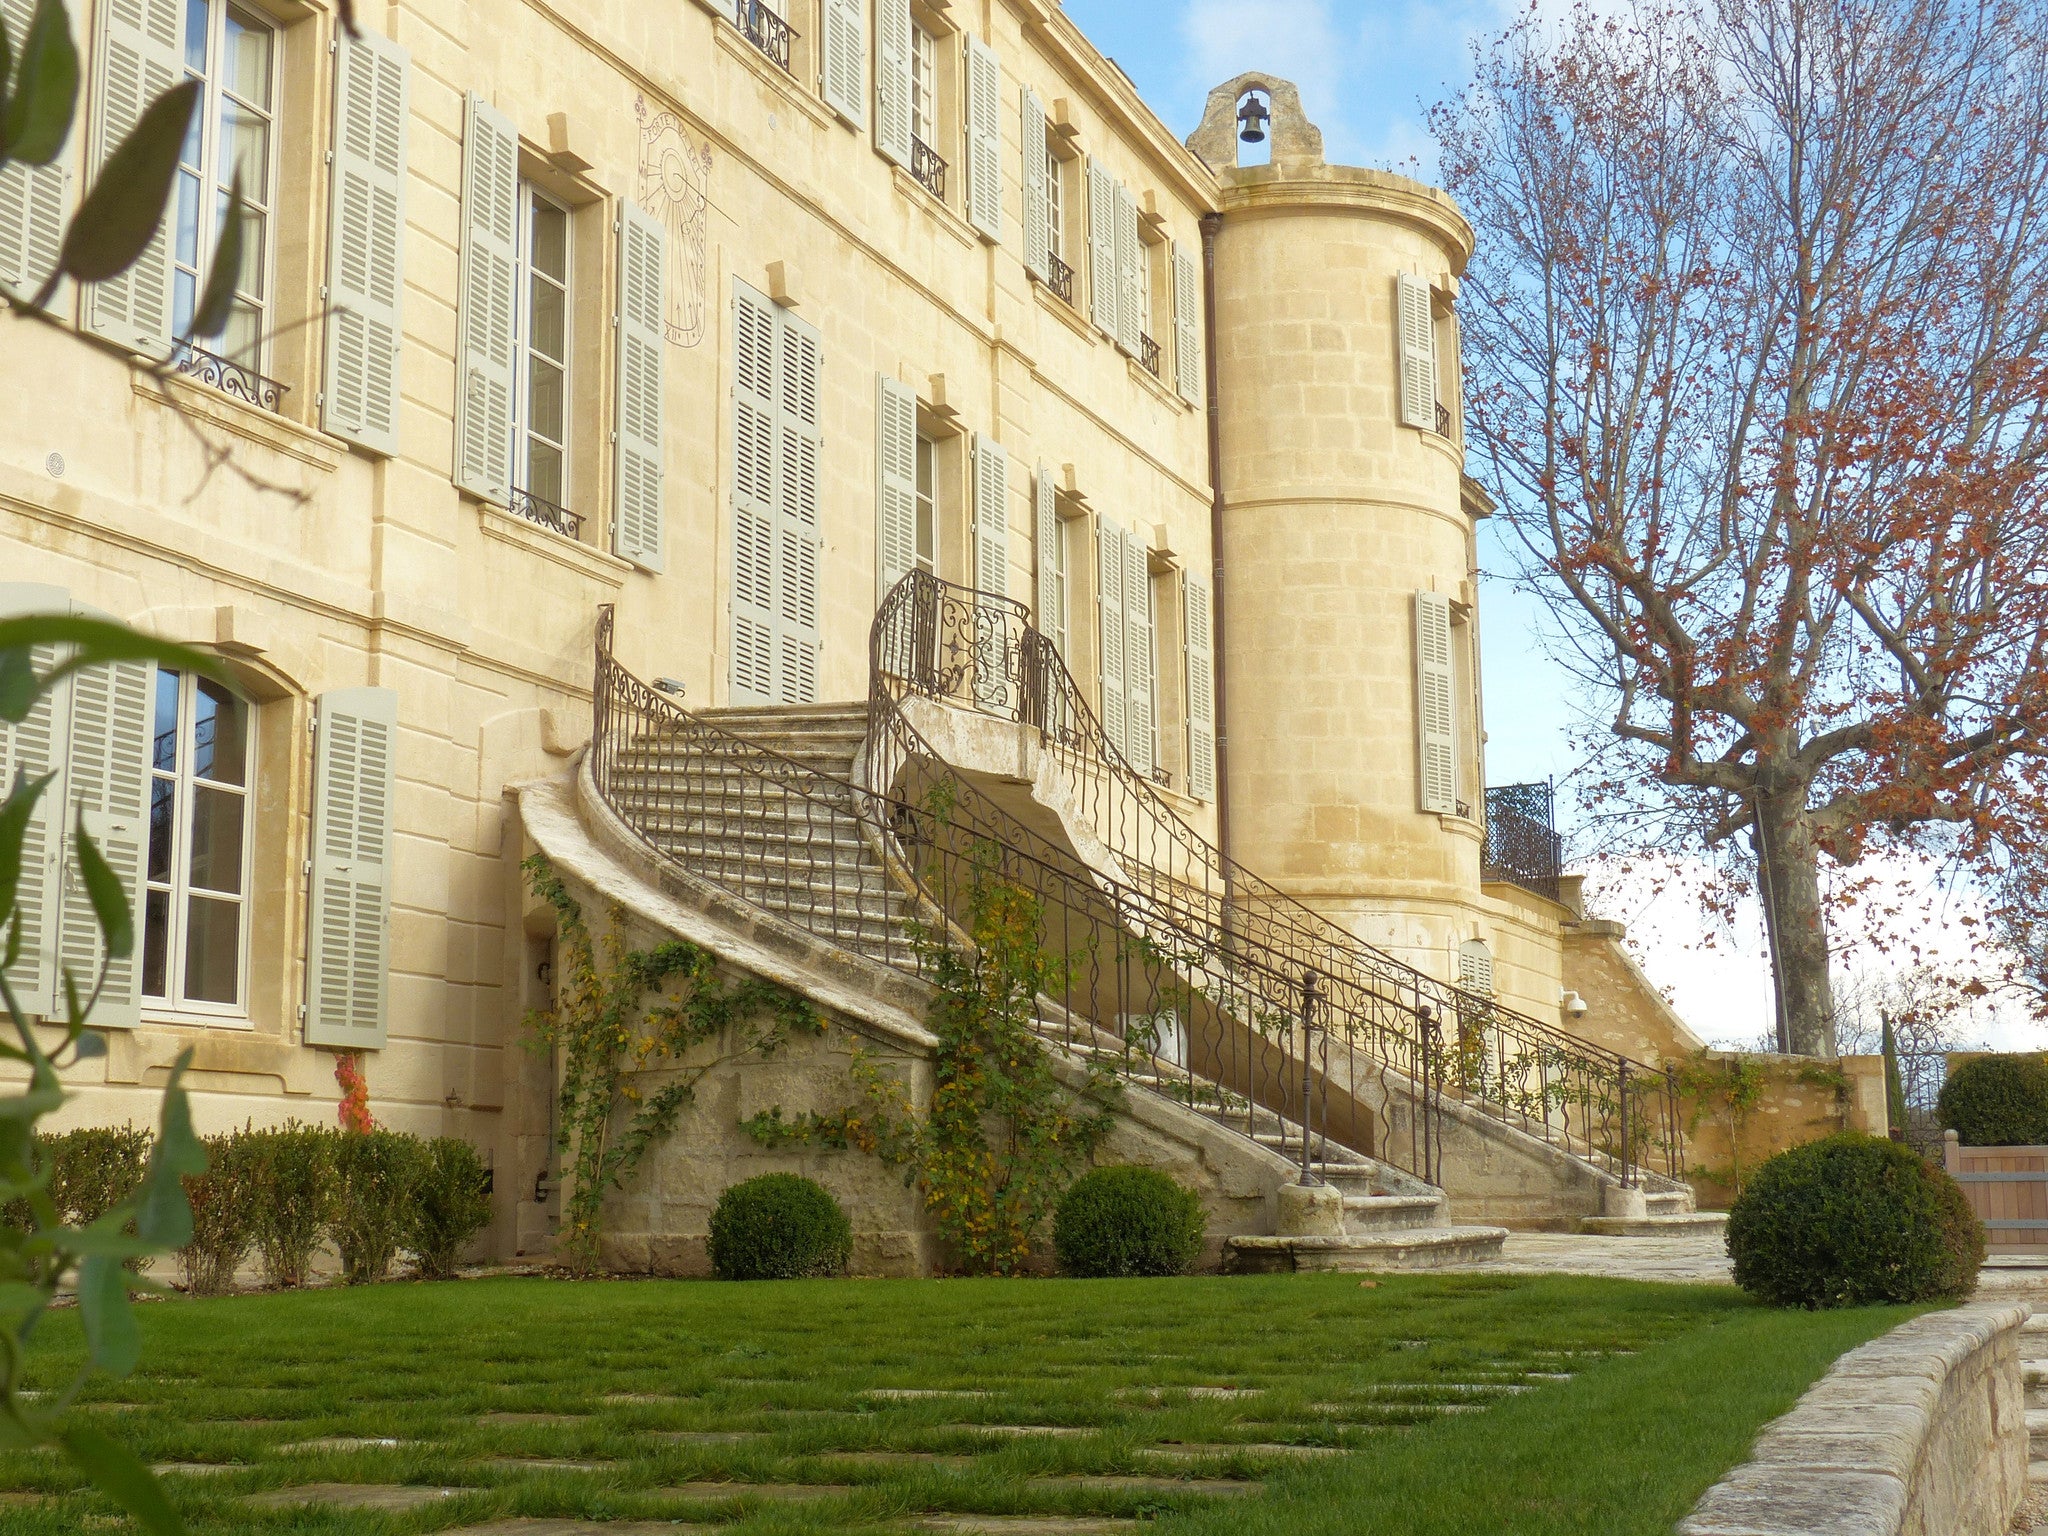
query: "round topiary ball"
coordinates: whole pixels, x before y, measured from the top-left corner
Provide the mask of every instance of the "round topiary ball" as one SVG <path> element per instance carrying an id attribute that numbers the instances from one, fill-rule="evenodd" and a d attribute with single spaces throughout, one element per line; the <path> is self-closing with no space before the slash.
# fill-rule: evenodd
<path id="1" fill-rule="evenodd" d="M 1757 1298 L 1780 1305 L 1819 1308 L 1960 1298 L 1972 1289 L 1985 1253 L 1984 1233 L 1955 1180 L 1905 1145 L 1855 1132 L 1844 1132 L 1782 1152 L 1763 1164 L 1730 1211 L 1727 1238 L 1737 1284 Z"/>
<path id="2" fill-rule="evenodd" d="M 2048 1145 L 2048 1059 L 2030 1054 L 1982 1056 L 1965 1062 L 1951 1072 L 1937 1099 L 1937 1116 L 1942 1127 L 1955 1130 L 1964 1145 L 1979 1146 Z"/>
<path id="3" fill-rule="evenodd" d="M 851 1253 L 851 1220 L 826 1189 L 811 1179 L 775 1172 L 724 1189 L 710 1218 L 708 1244 L 710 1261 L 718 1278 L 734 1280 L 783 1279 L 834 1275 L 844 1271 Z"/>
<path id="4" fill-rule="evenodd" d="M 1054 1250 L 1061 1270 L 1076 1277 L 1157 1276 L 1185 1274 L 1201 1252 L 1207 1217 L 1200 1196 L 1159 1170 L 1136 1166 L 1116 1166 L 1094 1169 L 1075 1182 L 1060 1199 L 1054 1218 Z"/>

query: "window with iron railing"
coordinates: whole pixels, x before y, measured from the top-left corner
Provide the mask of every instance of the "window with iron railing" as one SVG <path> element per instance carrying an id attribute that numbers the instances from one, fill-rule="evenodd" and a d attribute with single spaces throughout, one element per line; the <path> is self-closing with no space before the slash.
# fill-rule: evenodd
<path id="1" fill-rule="evenodd" d="M 1139 338 L 1140 348 L 1140 361 L 1143 367 L 1157 378 L 1161 372 L 1161 344 L 1148 334 L 1141 333 Z"/>
<path id="2" fill-rule="evenodd" d="M 1075 302 L 1075 269 L 1053 252 L 1047 252 L 1047 284 L 1058 297 L 1071 306 Z"/>
<path id="3" fill-rule="evenodd" d="M 1556 901 L 1562 869 L 1562 840 L 1554 826 L 1554 789 L 1549 782 L 1488 787 L 1486 794 L 1486 831 L 1483 859 L 1483 879 L 1506 881 Z"/>
<path id="4" fill-rule="evenodd" d="M 283 397 L 290 388 L 244 364 L 218 355 L 190 343 L 180 343 L 171 363 L 177 373 L 272 413 L 280 412 Z"/>
<path id="5" fill-rule="evenodd" d="M 936 198 L 943 202 L 946 196 L 946 179 L 948 163 L 921 138 L 913 135 L 911 171 L 915 179 Z"/>
<path id="6" fill-rule="evenodd" d="M 538 526 L 576 541 L 580 541 L 583 518 L 556 502 L 526 489 L 515 487 L 510 492 L 509 509 L 512 513 Z"/>
<path id="7" fill-rule="evenodd" d="M 786 71 L 791 70 L 793 30 L 785 19 L 764 0 L 735 0 L 735 25 L 760 52 Z"/>

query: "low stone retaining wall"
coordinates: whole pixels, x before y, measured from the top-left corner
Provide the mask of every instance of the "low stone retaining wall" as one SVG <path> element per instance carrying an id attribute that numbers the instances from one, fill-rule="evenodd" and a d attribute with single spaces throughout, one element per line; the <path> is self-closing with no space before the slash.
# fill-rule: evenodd
<path id="1" fill-rule="evenodd" d="M 2031 1309 L 2024 1305 L 1980 1304 L 1920 1317 L 1841 1357 L 1791 1411 L 1765 1428 L 1750 1460 L 1712 1487 L 1676 1530 L 1684 1536 L 2004 1536 L 2026 1490 L 2028 1449 L 2018 1338 Z"/>

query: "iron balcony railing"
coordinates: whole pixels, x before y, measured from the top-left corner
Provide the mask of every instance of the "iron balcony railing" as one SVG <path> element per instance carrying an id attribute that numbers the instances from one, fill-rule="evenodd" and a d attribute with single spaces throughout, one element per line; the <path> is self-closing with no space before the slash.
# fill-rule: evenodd
<path id="1" fill-rule="evenodd" d="M 760 52 L 787 72 L 792 68 L 792 40 L 796 34 L 785 19 L 762 0 L 735 0 L 735 24 Z"/>
<path id="2" fill-rule="evenodd" d="M 173 360 L 173 368 L 177 373 L 267 411 L 277 413 L 289 387 L 243 364 L 220 356 L 187 342 L 181 343 Z"/>
<path id="3" fill-rule="evenodd" d="M 1161 369 L 1161 347 L 1159 342 L 1147 334 L 1140 333 L 1140 364 L 1155 377 L 1159 376 Z"/>
<path id="4" fill-rule="evenodd" d="M 944 201 L 946 194 L 947 161 L 921 139 L 912 135 L 911 175 L 937 199 Z"/>
<path id="5" fill-rule="evenodd" d="M 1553 786 L 1548 782 L 1489 787 L 1486 792 L 1486 831 L 1482 870 L 1484 879 L 1508 882 L 1558 901 L 1563 867 L 1563 843 L 1555 828 Z"/>
<path id="6" fill-rule="evenodd" d="M 1047 284 L 1055 295 L 1071 306 L 1075 303 L 1075 269 L 1054 252 L 1047 252 Z"/>
<path id="7" fill-rule="evenodd" d="M 1453 418 L 1449 407 L 1439 400 L 1435 407 L 1435 430 L 1438 435 L 1448 439 L 1452 437 Z"/>
<path id="8" fill-rule="evenodd" d="M 1673 1074 L 1639 1063 L 1427 974 L 1375 948 L 1226 857 L 1186 824 L 1110 740 L 1054 646 L 1031 624 L 1028 610 L 1009 598 L 968 591 L 915 571 L 886 595 L 872 632 L 868 785 L 891 793 L 914 759 L 937 758 L 905 723 L 903 701 L 915 695 L 1032 727 L 1064 769 L 1069 803 L 1112 856 L 1118 873 L 1205 956 L 1255 957 L 1261 973 L 1317 976 L 1335 1041 L 1409 1083 L 1418 1143 L 1403 1156 L 1365 1147 L 1434 1182 L 1434 1084 L 1472 1107 L 1631 1180 L 1642 1170 L 1682 1176 L 1683 1138 Z"/>
<path id="9" fill-rule="evenodd" d="M 530 491 L 515 487 L 510 492 L 509 509 L 514 515 L 572 540 L 580 540 L 583 517 Z"/>

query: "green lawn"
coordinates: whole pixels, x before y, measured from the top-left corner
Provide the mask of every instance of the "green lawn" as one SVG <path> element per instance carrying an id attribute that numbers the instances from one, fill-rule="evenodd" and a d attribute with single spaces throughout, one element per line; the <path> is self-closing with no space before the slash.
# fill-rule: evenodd
<path id="1" fill-rule="evenodd" d="M 393 1536 L 471 1528 L 515 1516 L 634 1521 L 633 1536 L 669 1529 L 772 1533 L 917 1530 L 946 1515 L 1006 1514 L 1147 1519 L 1146 1531 L 1429 1536 L 1660 1536 L 1838 1354 L 1910 1316 L 1906 1308 L 1807 1316 L 1755 1308 L 1731 1290 L 1559 1278 L 1437 1277 L 1287 1276 L 1163 1281 L 854 1281 L 752 1285 L 499 1279 L 167 1303 L 145 1307 L 145 1370 L 132 1380 L 97 1385 L 90 1413 L 153 1462 L 230 1464 L 216 1475 L 172 1474 L 173 1495 L 197 1531 Z M 57 1536 L 112 1521 L 54 1457 L 0 1456 L 0 1491 L 0 1533 Z M 449 1487 L 456 1495 L 401 1512 L 320 1505 L 260 1508 L 247 1495 L 307 1483 Z M 52 1322 L 46 1383 L 76 1357 L 75 1313 Z M 286 1449 L 329 1437 L 400 1442 L 341 1449 Z M 518 1458 L 556 1458 L 595 1469 L 523 1467 Z M 1005 1434 L 1001 1426 L 1065 1427 L 1079 1434 Z M 1347 1454 L 1302 1456 L 1283 1447 L 1339 1448 Z"/>

